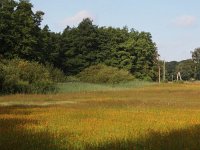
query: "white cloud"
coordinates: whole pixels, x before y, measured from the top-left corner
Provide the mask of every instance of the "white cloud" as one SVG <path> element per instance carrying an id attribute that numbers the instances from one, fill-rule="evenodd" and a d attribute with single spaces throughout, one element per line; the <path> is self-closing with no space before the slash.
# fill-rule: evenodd
<path id="1" fill-rule="evenodd" d="M 94 14 L 93 16 L 90 12 L 89 12 L 85 10 L 81 10 L 83 11 L 80 11 L 76 14 L 73 16 L 67 18 L 62 21 L 61 24 L 63 26 L 68 26 L 66 25 L 72 26 L 76 26 L 85 18 L 89 18 L 93 20 L 95 20 Z"/>
<path id="2" fill-rule="evenodd" d="M 183 16 L 181 16 L 177 18 L 173 21 L 173 24 L 178 27 L 190 27 L 195 25 L 197 21 L 197 18 L 195 16 L 185 15 Z"/>

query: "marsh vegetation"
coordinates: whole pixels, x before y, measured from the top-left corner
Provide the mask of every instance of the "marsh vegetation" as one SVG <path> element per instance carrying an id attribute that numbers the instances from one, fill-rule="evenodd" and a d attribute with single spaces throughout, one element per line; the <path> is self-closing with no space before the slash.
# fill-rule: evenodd
<path id="1" fill-rule="evenodd" d="M 47 149 L 61 150 L 72 149 L 77 150 L 81 149 L 85 150 L 90 149 L 98 150 L 107 149 L 115 149 L 124 150 L 129 149 L 144 150 L 169 149 L 173 150 L 186 149 L 196 150 L 200 147 L 199 139 L 200 137 L 200 119 L 199 84 L 167 84 L 143 86 L 136 88 L 126 88 L 118 90 L 103 91 L 101 90 L 94 91 L 64 92 L 58 94 L 44 95 L 13 95 L 0 97 L 0 144 L 1 150 L 14 149 L 24 150 L 28 148 L 33 150 L 38 149 L 44 150 Z M 47 102 L 52 105 L 42 105 Z M 5 102 L 12 104 L 5 106 Z M 15 102 L 22 102 L 18 104 Z"/>

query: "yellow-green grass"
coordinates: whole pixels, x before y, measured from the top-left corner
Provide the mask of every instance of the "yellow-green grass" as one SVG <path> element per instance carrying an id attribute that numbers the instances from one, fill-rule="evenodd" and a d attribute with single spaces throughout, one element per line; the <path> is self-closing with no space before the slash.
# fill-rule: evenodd
<path id="1" fill-rule="evenodd" d="M 156 83 L 145 81 L 134 80 L 134 81 L 118 83 L 114 84 L 98 84 L 90 83 L 78 82 L 74 82 L 62 83 L 58 84 L 58 88 L 60 89 L 60 93 L 79 92 L 97 91 L 113 91 L 125 89 L 130 88 L 135 88 L 142 87 L 155 84 Z"/>
<path id="2" fill-rule="evenodd" d="M 189 84 L 158 84 L 146 87 L 113 91 L 79 92 L 67 93 L 63 93 L 52 95 L 20 95 L 0 96 L 0 150 L 66 150 L 77 150 L 81 149 L 90 150 L 118 149 L 127 150 L 187 150 L 199 150 L 200 146 L 200 84 L 191 83 Z"/>

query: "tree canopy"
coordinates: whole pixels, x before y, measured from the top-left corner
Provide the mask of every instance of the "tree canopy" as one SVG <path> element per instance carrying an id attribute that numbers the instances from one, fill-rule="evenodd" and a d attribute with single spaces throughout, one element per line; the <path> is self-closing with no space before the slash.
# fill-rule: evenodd
<path id="1" fill-rule="evenodd" d="M 86 68 L 93 65 L 102 64 L 126 70 L 138 78 L 142 79 L 146 78 L 156 80 L 157 78 L 157 51 L 156 44 L 153 42 L 151 34 L 147 32 L 140 32 L 136 30 L 126 28 L 100 27 L 94 24 L 92 20 L 86 17 L 77 27 L 71 27 L 67 26 L 62 33 L 51 32 L 47 24 L 42 29 L 40 25 L 44 14 L 42 11 L 32 11 L 33 5 L 27 0 L 20 0 L 19 2 L 12 0 L 2 0 L 0 10 L 0 56 L 7 59 L 14 58 L 20 58 L 37 61 L 44 64 L 48 63 L 53 65 L 64 71 L 66 75 L 76 75 Z"/>

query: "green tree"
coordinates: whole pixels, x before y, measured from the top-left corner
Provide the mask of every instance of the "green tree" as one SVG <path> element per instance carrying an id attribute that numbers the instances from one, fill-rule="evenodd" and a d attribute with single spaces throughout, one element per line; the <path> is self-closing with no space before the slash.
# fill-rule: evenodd
<path id="1" fill-rule="evenodd" d="M 172 81 L 172 77 L 173 79 L 174 81 L 177 73 L 176 70 L 177 65 L 180 63 L 176 61 L 172 61 L 170 62 L 166 62 L 166 78 L 168 81 Z"/>
<path id="2" fill-rule="evenodd" d="M 33 12 L 33 7 L 29 0 L 19 0 L 19 2 L 12 0 L 1 0 L 0 6 L 0 20 L 1 18 L 0 27 L 0 57 L 11 58 L 17 57 L 28 60 L 33 60 L 45 64 L 50 64 L 64 71 L 68 75 L 75 75 L 92 65 L 103 64 L 121 69 L 127 70 L 128 71 L 138 78 L 142 79 L 146 78 L 155 80 L 157 71 L 155 70 L 157 62 L 157 49 L 155 44 L 152 40 L 151 34 L 146 32 L 139 32 L 133 29 L 130 30 L 126 27 L 122 28 L 104 27 L 99 27 L 93 24 L 93 21 L 88 18 L 84 19 L 78 26 L 72 28 L 68 26 L 62 33 L 52 33 L 47 25 L 42 30 L 40 26 L 44 13 L 41 11 Z"/>
<path id="3" fill-rule="evenodd" d="M 15 23 L 15 33 L 16 41 L 15 48 L 14 48 L 18 56 L 21 58 L 32 60 L 40 60 L 41 58 L 41 53 L 38 46 L 38 42 L 40 34 L 40 30 L 41 30 L 39 26 L 42 19 L 42 16 L 44 13 L 40 11 L 35 13 L 32 10 L 32 4 L 27 0 L 20 0 L 18 4 L 14 13 Z"/>
<path id="4" fill-rule="evenodd" d="M 41 46 L 37 49 L 40 49 L 41 53 L 41 58 L 40 62 L 44 63 L 43 64 L 47 63 L 47 62 L 55 65 L 56 66 L 60 66 L 59 59 L 60 55 L 59 57 L 60 45 L 60 39 L 61 35 L 58 33 L 51 32 L 48 26 L 46 25 L 41 31 L 41 37 L 40 35 L 41 40 L 39 41 L 40 45 Z"/>
<path id="5" fill-rule="evenodd" d="M 1 0 L 0 3 L 0 55 L 7 58 L 12 58 L 14 55 L 14 49 L 16 42 L 15 44 L 16 39 L 14 27 L 15 27 L 14 17 L 13 14 L 15 10 L 17 3 L 15 1 L 11 0 Z"/>
<path id="6" fill-rule="evenodd" d="M 62 35 L 62 39 L 61 53 L 65 55 L 61 57 L 66 57 L 65 62 L 63 62 L 65 72 L 68 74 L 76 74 L 78 73 L 87 67 L 93 64 L 95 64 L 98 47 L 97 32 L 97 26 L 93 25 L 92 21 L 90 19 L 86 18 L 81 22 L 77 28 L 69 29 L 71 28 L 66 28 Z"/>
<path id="7" fill-rule="evenodd" d="M 108 28 L 104 30 L 108 33 L 102 38 L 107 40 L 102 44 L 107 46 L 103 46 L 103 48 L 106 48 L 100 51 L 104 53 L 105 59 L 102 61 L 106 64 L 110 66 L 116 67 L 122 69 L 122 68 L 126 70 L 130 71 L 132 67 L 132 61 L 133 57 L 131 55 L 128 50 L 129 46 L 128 48 L 126 41 L 127 42 L 129 36 L 128 31 L 128 30 L 125 26 L 123 29 L 117 28 L 116 29 L 111 27 Z"/>
<path id="8" fill-rule="evenodd" d="M 195 63 L 199 64 L 200 62 L 200 48 L 196 48 L 195 50 L 191 52 L 192 54 L 192 59 Z"/>
<path id="9" fill-rule="evenodd" d="M 191 52 L 192 54 L 192 59 L 195 64 L 195 79 L 200 80 L 200 48 L 196 48 L 195 50 Z"/>
<path id="10" fill-rule="evenodd" d="M 185 80 L 189 80 L 194 79 L 195 73 L 195 63 L 193 61 L 189 59 L 190 60 L 186 60 L 179 62 L 179 63 L 176 67 L 176 73 L 179 72 L 181 72 L 182 79 Z"/>
<path id="11" fill-rule="evenodd" d="M 152 37 L 150 33 L 144 32 L 139 33 L 138 31 L 132 30 L 130 34 L 130 40 L 129 47 L 131 55 L 132 56 L 134 57 L 133 61 L 133 65 L 131 69 L 131 73 L 136 74 L 134 75 L 138 78 L 150 78 L 155 80 L 157 71 L 155 70 L 157 62 L 157 51 L 156 44 L 152 41 Z"/>

